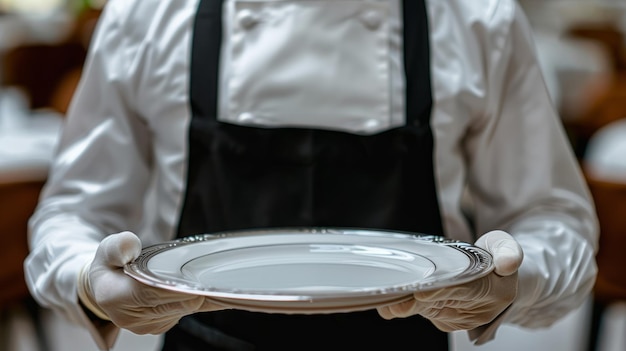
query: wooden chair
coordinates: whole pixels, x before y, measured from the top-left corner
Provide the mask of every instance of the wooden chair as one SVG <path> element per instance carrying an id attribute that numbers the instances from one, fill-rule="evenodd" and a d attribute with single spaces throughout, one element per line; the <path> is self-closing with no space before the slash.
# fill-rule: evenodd
<path id="1" fill-rule="evenodd" d="M 18 87 L 24 90 L 28 94 L 31 109 L 39 109 L 52 107 L 52 98 L 59 83 L 67 74 L 77 67 L 82 66 L 86 53 L 84 47 L 79 43 L 70 43 L 53 44 L 30 44 L 17 47 L 7 52 L 3 60 L 2 74 L 3 80 L 2 85 Z"/>
<path id="2" fill-rule="evenodd" d="M 590 40 L 602 45 L 606 51 L 611 62 L 612 73 L 607 82 L 598 85 L 592 84 L 586 87 L 584 110 L 576 112 L 576 116 L 569 116 L 565 120 L 565 126 L 570 134 L 575 149 L 579 156 L 583 154 L 588 142 L 595 133 L 603 127 L 626 116 L 626 37 L 620 28 L 610 23 L 602 25 L 588 25 L 580 24 L 569 29 L 565 34 L 574 38 Z"/>
<path id="3" fill-rule="evenodd" d="M 597 179 L 587 172 L 586 177 L 592 195 L 595 202 L 600 228 L 599 250 L 596 258 L 598 266 L 598 274 L 594 289 L 594 303 L 588 351 L 597 350 L 599 335 L 603 314 L 607 307 L 618 302 L 626 302 L 626 275 L 624 271 L 626 264 L 626 209 L 626 183 L 620 183 Z"/>
<path id="4" fill-rule="evenodd" d="M 87 10 L 80 14 L 74 23 L 74 27 L 68 37 L 57 43 L 30 43 L 18 46 L 8 50 L 4 56 L 0 66 L 1 85 L 18 87 L 27 93 L 31 109 L 42 109 L 50 108 L 62 114 L 66 113 L 72 95 L 77 85 L 92 37 L 93 31 L 101 14 L 101 10 Z"/>
<path id="5" fill-rule="evenodd" d="M 4 183 L 0 182 L 0 237 L 2 241 L 0 245 L 0 256 L 1 260 L 0 269 L 0 311 L 1 324 L 7 324 L 9 316 L 8 309 L 20 303 L 29 313 L 34 325 L 40 350 L 46 350 L 45 334 L 39 319 L 39 308 L 30 295 L 24 279 L 24 260 L 28 254 L 27 235 L 27 222 L 34 210 L 44 181 L 15 181 L 17 182 Z M 4 345 L 0 345 L 0 349 L 4 349 Z M 5 338 L 0 338 L 4 343 Z"/>

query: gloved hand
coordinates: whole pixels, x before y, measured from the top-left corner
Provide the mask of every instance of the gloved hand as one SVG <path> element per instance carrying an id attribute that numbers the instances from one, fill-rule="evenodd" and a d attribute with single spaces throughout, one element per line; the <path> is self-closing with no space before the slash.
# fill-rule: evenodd
<path id="1" fill-rule="evenodd" d="M 145 285 L 138 282 L 123 272 L 123 266 L 138 257 L 141 251 L 141 242 L 137 236 L 129 232 L 107 236 L 99 245 L 94 260 L 83 268 L 79 277 L 78 288 L 78 294 L 82 303 L 101 319 L 109 320 L 119 327 L 127 329 L 138 334 L 157 334 L 165 332 L 175 325 L 183 316 L 197 312 L 212 311 L 224 308 L 213 303 L 205 297 L 175 292 Z"/>
<path id="2" fill-rule="evenodd" d="M 378 308 L 378 312 L 383 318 L 388 319 L 399 317 L 406 317 L 418 314 L 430 320 L 439 329 L 446 332 L 458 330 L 470 330 L 486 324 L 492 321 L 510 305 L 516 297 L 518 280 L 517 271 L 523 259 L 523 253 L 521 247 L 508 233 L 501 231 L 492 231 L 479 238 L 475 244 L 491 253 L 494 261 L 495 270 L 486 276 L 475 281 L 460 285 L 432 291 L 419 292 L 415 293 L 412 300 Z"/>

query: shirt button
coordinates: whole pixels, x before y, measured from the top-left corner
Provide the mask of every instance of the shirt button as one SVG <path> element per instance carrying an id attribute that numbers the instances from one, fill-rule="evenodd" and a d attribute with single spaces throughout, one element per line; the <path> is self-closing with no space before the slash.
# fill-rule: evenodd
<path id="1" fill-rule="evenodd" d="M 240 10 L 237 16 L 238 21 L 242 28 L 246 29 L 250 29 L 251 28 L 259 22 L 259 19 L 257 15 L 252 12 L 253 11 L 246 9 Z"/>
<path id="2" fill-rule="evenodd" d="M 369 10 L 361 14 L 361 20 L 365 25 L 368 28 L 372 30 L 379 28 L 383 20 L 382 17 L 381 13 L 378 11 L 373 10 Z"/>

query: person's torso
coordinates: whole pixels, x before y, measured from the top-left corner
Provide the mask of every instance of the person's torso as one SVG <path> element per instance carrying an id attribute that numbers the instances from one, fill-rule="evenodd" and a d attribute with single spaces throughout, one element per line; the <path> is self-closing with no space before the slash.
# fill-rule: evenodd
<path id="1" fill-rule="evenodd" d="M 125 5 L 133 7 L 122 12 L 129 16 L 141 17 L 143 26 L 132 28 L 131 43 L 120 43 L 129 47 L 129 71 L 121 75 L 136 78 L 124 83 L 135 85 L 138 93 L 134 108 L 152 129 L 157 170 L 155 199 L 157 218 L 145 231 L 158 234 L 158 238 L 146 239 L 147 243 L 165 240 L 175 235 L 185 196 L 189 154 L 188 138 L 192 115 L 190 99 L 190 78 L 193 32 L 197 1 L 177 2 L 143 1 Z M 487 85 L 485 78 L 488 74 L 483 41 L 490 41 L 506 18 L 491 18 L 496 1 L 484 1 L 468 4 L 461 1 L 426 1 L 430 32 L 430 75 L 433 101 L 430 122 L 434 139 L 433 164 L 444 234 L 457 239 L 471 240 L 471 231 L 462 212 L 461 201 L 465 175 L 464 155 L 460 150 L 463 139 L 473 119 L 484 113 Z M 343 109 L 344 124 L 340 126 L 329 125 L 328 120 L 313 129 L 341 131 L 356 135 L 376 135 L 405 123 L 403 99 L 397 97 L 397 92 L 405 88 L 402 57 L 403 39 L 400 31 L 399 12 L 398 2 L 379 1 L 386 4 L 386 17 L 362 16 L 351 19 L 373 33 L 376 39 L 362 44 L 386 51 L 386 59 L 376 56 L 369 62 L 363 58 L 363 65 L 381 65 L 387 79 L 377 78 L 383 97 L 371 104 L 389 109 L 386 113 L 372 114 L 374 122 L 350 123 L 350 117 L 361 110 L 348 108 Z M 220 120 L 233 124 L 248 125 L 250 114 L 243 113 L 247 108 L 271 112 L 273 102 L 237 109 L 236 103 L 249 100 L 247 96 L 263 97 L 267 92 L 260 91 L 254 86 L 237 86 L 237 81 L 228 83 L 233 68 L 222 63 L 219 72 L 220 89 L 216 97 Z M 242 8 L 243 14 L 231 9 L 231 18 L 225 17 L 223 26 L 258 26 L 259 18 L 250 18 L 250 8 Z M 242 40 L 224 38 L 222 47 L 234 50 L 238 65 L 254 65 L 253 52 L 240 54 Z M 360 70 L 348 71 L 344 79 L 328 96 L 338 95 L 331 106 L 338 106 L 343 101 L 337 92 L 349 89 L 349 80 L 352 76 L 357 85 L 362 85 Z M 295 94 L 289 107 L 272 111 L 279 120 L 294 110 L 300 95 Z M 273 118 L 263 126 L 263 113 L 256 113 L 261 116 L 251 122 L 262 128 L 282 128 L 285 121 L 276 124 Z M 303 78 L 312 77 L 317 57 L 313 56 L 302 71 Z M 289 10 L 288 6 L 270 13 L 267 17 L 278 22 Z M 320 61 L 327 65 L 317 67 L 326 80 L 331 72 L 327 63 L 334 58 L 327 57 Z M 309 117 L 306 105 L 303 113 L 295 118 L 293 127 L 302 128 L 301 121 Z M 260 59 L 259 68 L 244 76 L 249 77 L 273 65 Z M 387 19 L 385 35 L 380 34 L 380 27 L 369 23 Z M 286 75 L 300 67 L 283 63 L 281 73 Z M 286 93 L 298 87 L 286 84 L 287 91 L 272 91 L 273 95 Z M 352 26 L 338 24 L 332 29 L 350 31 Z M 275 87 L 280 87 L 280 74 L 270 79 Z M 354 101 L 355 95 L 347 94 L 346 101 L 357 107 Z M 321 46 L 329 42 L 312 40 L 311 44 Z M 230 85 L 233 98 L 226 94 L 225 85 Z M 380 114 L 389 124 L 375 122 Z M 258 2 L 242 2 L 254 9 Z M 227 7 L 217 15 L 229 14 Z M 313 89 L 323 90 L 325 82 Z M 228 53 L 222 53 L 221 60 L 228 58 Z M 313 52 L 325 53 L 324 47 Z M 311 9 L 308 18 L 316 13 Z M 368 125 L 377 125 L 368 131 Z M 339 34 L 332 33 L 330 40 Z"/>

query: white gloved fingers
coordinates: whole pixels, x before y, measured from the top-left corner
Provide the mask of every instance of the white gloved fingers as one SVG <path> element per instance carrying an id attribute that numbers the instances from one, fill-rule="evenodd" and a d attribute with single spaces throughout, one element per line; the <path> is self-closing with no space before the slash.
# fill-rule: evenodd
<path id="1" fill-rule="evenodd" d="M 492 254 L 495 268 L 495 273 L 501 276 L 505 276 L 510 275 L 516 272 L 521 264 L 523 259 L 523 251 L 521 247 L 511 235 L 501 230 L 494 230 L 483 235 L 476 241 L 475 245 L 484 249 Z"/>
<path id="2" fill-rule="evenodd" d="M 110 235 L 103 239 L 98 248 L 93 264 L 100 264 L 112 267 L 121 267 L 137 258 L 141 254 L 142 245 L 140 239 L 134 234 L 130 232 L 124 232 Z"/>
<path id="3" fill-rule="evenodd" d="M 107 276 L 101 275 L 98 281 L 103 280 L 102 284 L 98 283 L 97 286 L 104 286 L 97 290 L 96 297 L 98 304 L 106 313 L 111 321 L 118 326 L 139 334 L 158 334 L 164 331 L 163 328 L 174 325 L 183 316 L 195 313 L 205 306 L 205 297 L 174 292 L 168 290 L 147 286 L 138 282 L 121 272 L 116 272 Z M 105 283 L 115 280 L 115 284 Z"/>
<path id="4" fill-rule="evenodd" d="M 412 315 L 419 314 L 427 318 L 431 317 L 435 311 L 441 310 L 445 307 L 457 307 L 466 303 L 467 299 L 472 300 L 472 298 L 465 298 L 469 295 L 473 295 L 477 292 L 470 286 L 463 285 L 455 287 L 414 293 L 412 299 L 398 303 L 377 308 L 379 315 L 385 319 L 402 318 L 408 317 Z M 457 300 L 459 298 L 464 300 Z"/>
<path id="5" fill-rule="evenodd" d="M 190 295 L 195 298 L 181 303 L 183 305 L 177 306 L 176 304 L 160 305 L 150 309 L 141 309 L 134 312 L 136 319 L 134 323 L 120 326 L 137 334 L 160 334 L 165 332 L 177 324 L 180 319 L 185 316 L 192 313 L 217 311 L 225 309 L 225 307 L 216 303 L 205 297 L 201 297 Z M 132 314 L 133 312 L 128 312 L 128 314 Z"/>
<path id="6" fill-rule="evenodd" d="M 433 324 L 440 330 L 446 332 L 450 332 L 462 330 L 471 330 L 475 328 L 477 323 L 477 319 L 475 315 L 471 314 L 464 314 L 462 313 L 458 315 L 459 318 L 454 320 L 444 319 L 430 319 Z M 488 318 L 483 318 L 483 320 L 488 320 Z M 488 323 L 488 321 L 483 323 Z"/>
<path id="7" fill-rule="evenodd" d="M 124 265 L 136 259 L 141 252 L 141 243 L 137 236 L 129 232 L 124 232 L 108 236 L 100 243 L 93 261 L 79 278 L 79 295 L 82 301 L 86 301 L 86 306 L 93 311 L 99 311 L 100 315 L 110 320 L 117 326 L 139 334 L 158 334 L 166 331 L 178 322 L 183 316 L 195 313 L 201 310 L 210 310 L 223 309 L 222 306 L 212 305 L 206 301 L 206 297 L 177 292 L 146 285 L 139 282 L 124 273 L 123 269 Z"/>
<path id="8" fill-rule="evenodd" d="M 414 315 L 419 314 L 423 316 L 432 309 L 440 309 L 445 307 L 447 301 L 424 302 L 413 298 L 412 299 L 405 301 L 385 306 L 378 307 L 377 310 L 381 317 L 388 320 L 395 318 L 405 318 Z"/>
<path id="9" fill-rule="evenodd" d="M 146 285 L 139 282 L 124 273 L 120 268 L 116 270 L 110 270 L 94 272 L 93 276 L 96 280 L 93 287 L 95 299 L 100 306 L 104 309 L 116 309 L 128 299 L 128 293 L 132 293 L 132 297 L 135 306 L 150 307 L 178 303 L 183 309 L 183 306 L 194 306 L 197 308 L 201 306 L 203 302 L 203 298 L 195 295 L 176 292 Z M 115 284 L 108 284 L 107 281 L 115 281 Z"/>
<path id="10" fill-rule="evenodd" d="M 178 323 L 178 321 L 184 316 L 170 316 L 166 317 L 162 316 L 157 316 L 152 319 L 146 319 L 145 317 L 141 319 L 137 318 L 135 323 L 128 323 L 124 325 L 118 325 L 118 327 L 123 328 L 132 332 L 139 335 L 153 334 L 153 335 L 165 333 L 166 332 Z"/>
<path id="11" fill-rule="evenodd" d="M 185 316 L 196 312 L 199 307 L 203 304 L 203 297 L 196 297 L 195 299 L 165 304 L 161 304 L 151 307 L 142 306 L 132 307 L 129 306 L 120 308 L 110 313 L 112 321 L 119 327 L 126 329 L 138 334 L 158 334 L 164 331 L 162 328 L 174 326 L 179 319 Z"/>
<path id="12" fill-rule="evenodd" d="M 424 303 L 429 304 L 435 303 L 441 301 L 446 301 L 449 303 L 452 301 L 471 301 L 482 298 L 488 290 L 488 286 L 489 282 L 482 279 L 479 279 L 474 281 L 463 284 L 445 288 L 428 291 L 422 291 L 414 293 L 414 299 L 421 301 Z"/>
<path id="13" fill-rule="evenodd" d="M 204 297 L 198 296 L 192 299 L 187 299 L 175 302 L 165 303 L 155 306 L 152 310 L 155 315 L 173 315 L 177 314 L 183 316 L 191 314 L 196 312 L 202 306 L 204 302 Z"/>
<path id="14" fill-rule="evenodd" d="M 523 253 L 518 243 L 508 233 L 501 231 L 494 231 L 484 234 L 475 244 L 488 251 L 493 257 L 495 271 L 479 279 L 460 285 L 430 291 L 416 292 L 411 300 L 377 308 L 379 315 L 385 319 L 400 318 L 418 314 L 432 321 L 435 326 L 443 331 L 464 330 L 470 330 L 489 323 L 493 320 L 509 306 L 516 297 L 518 277 L 517 271 L 523 259 Z"/>
<path id="15" fill-rule="evenodd" d="M 419 314 L 419 302 L 413 299 L 410 300 L 390 305 L 379 307 L 377 309 L 378 314 L 383 318 L 389 320 L 395 318 L 404 318 L 415 314 Z"/>
<path id="16" fill-rule="evenodd" d="M 473 323 L 477 322 L 483 324 L 489 322 L 491 317 L 487 315 L 491 312 L 490 304 L 484 304 L 478 305 L 471 306 L 471 309 L 457 308 L 446 306 L 442 308 L 431 308 L 424 311 L 422 315 L 427 318 L 442 321 L 446 321 L 450 323 L 458 324 L 470 321 Z"/>
<path id="17" fill-rule="evenodd" d="M 391 306 L 384 306 L 380 307 L 377 307 L 377 311 L 380 317 L 384 318 L 382 319 L 390 320 L 396 318 L 396 316 L 391 312 L 390 307 Z"/>
<path id="18" fill-rule="evenodd" d="M 183 316 L 179 316 L 178 318 L 174 319 L 165 320 L 158 323 L 153 324 L 144 334 L 150 334 L 155 335 L 162 334 L 166 332 L 176 325 Z"/>
<path id="19" fill-rule="evenodd" d="M 161 334 L 166 332 L 178 323 L 178 320 L 170 320 L 166 321 L 162 321 L 151 323 L 153 322 L 144 322 L 143 324 L 139 324 L 135 326 L 130 326 L 120 327 L 130 331 L 131 332 L 138 335 L 156 335 Z"/>
<path id="20" fill-rule="evenodd" d="M 127 289 L 121 289 L 115 292 L 109 291 L 102 294 L 103 298 L 99 303 L 103 309 L 113 311 L 109 313 L 111 318 L 116 324 L 119 316 L 128 316 L 139 317 L 144 316 L 149 319 L 160 315 L 171 316 L 177 314 L 186 315 L 196 312 L 203 304 L 203 297 L 180 293 L 178 299 L 173 296 L 168 294 L 164 299 L 159 299 L 157 294 L 161 289 L 139 285 L 135 286 L 135 284 L 141 284 L 133 282 L 133 288 Z M 132 295 L 132 304 L 128 304 L 129 299 L 127 293 L 130 291 Z M 144 293 L 149 290 L 150 298 L 145 298 Z M 126 277 L 128 280 L 133 278 Z"/>
<path id="21" fill-rule="evenodd" d="M 124 232 L 111 235 L 102 240 L 97 250 L 93 261 L 83 267 L 79 274 L 77 291 L 79 298 L 84 305 L 101 319 L 109 320 L 110 316 L 102 307 L 99 300 L 98 295 L 102 295 L 102 290 L 108 291 L 119 288 L 117 284 L 102 285 L 98 283 L 98 277 L 108 277 L 119 274 L 123 265 L 135 259 L 141 253 L 141 243 L 138 237 L 134 234 L 130 232 Z M 105 292 L 105 296 L 112 295 Z M 95 283 L 91 282 L 95 279 Z"/>
<path id="22" fill-rule="evenodd" d="M 137 301 L 146 306 L 155 306 L 164 304 L 179 303 L 184 303 L 192 305 L 197 305 L 197 308 L 202 305 L 204 298 L 197 295 L 173 291 L 165 289 L 154 287 L 144 285 L 127 276 L 126 276 L 134 286 L 133 289 L 140 289 L 142 290 L 141 294 L 137 296 Z"/>
<path id="23" fill-rule="evenodd" d="M 472 306 L 472 310 L 465 310 L 462 308 L 452 306 L 457 305 L 457 302 L 448 303 L 444 301 L 440 301 L 432 305 L 428 305 L 419 301 L 411 301 L 379 308 L 378 312 L 380 316 L 386 319 L 403 318 L 418 314 L 432 321 L 437 328 L 443 331 L 448 332 L 458 330 L 468 330 L 487 323 L 493 319 L 493 315 L 489 303 L 482 306 Z"/>
<path id="24" fill-rule="evenodd" d="M 447 332 L 454 330 L 470 330 L 490 322 L 509 306 L 516 296 L 517 288 L 517 273 L 502 277 L 493 272 L 481 279 L 461 285 L 437 290 L 415 293 L 412 300 L 378 308 L 379 315 L 386 319 L 403 318 L 418 314 L 430 320 L 440 329 Z"/>
<path id="25" fill-rule="evenodd" d="M 205 298 L 202 304 L 198 309 L 197 312 L 210 312 L 223 310 L 228 309 L 231 307 L 226 307 L 214 301 L 209 298 Z"/>

